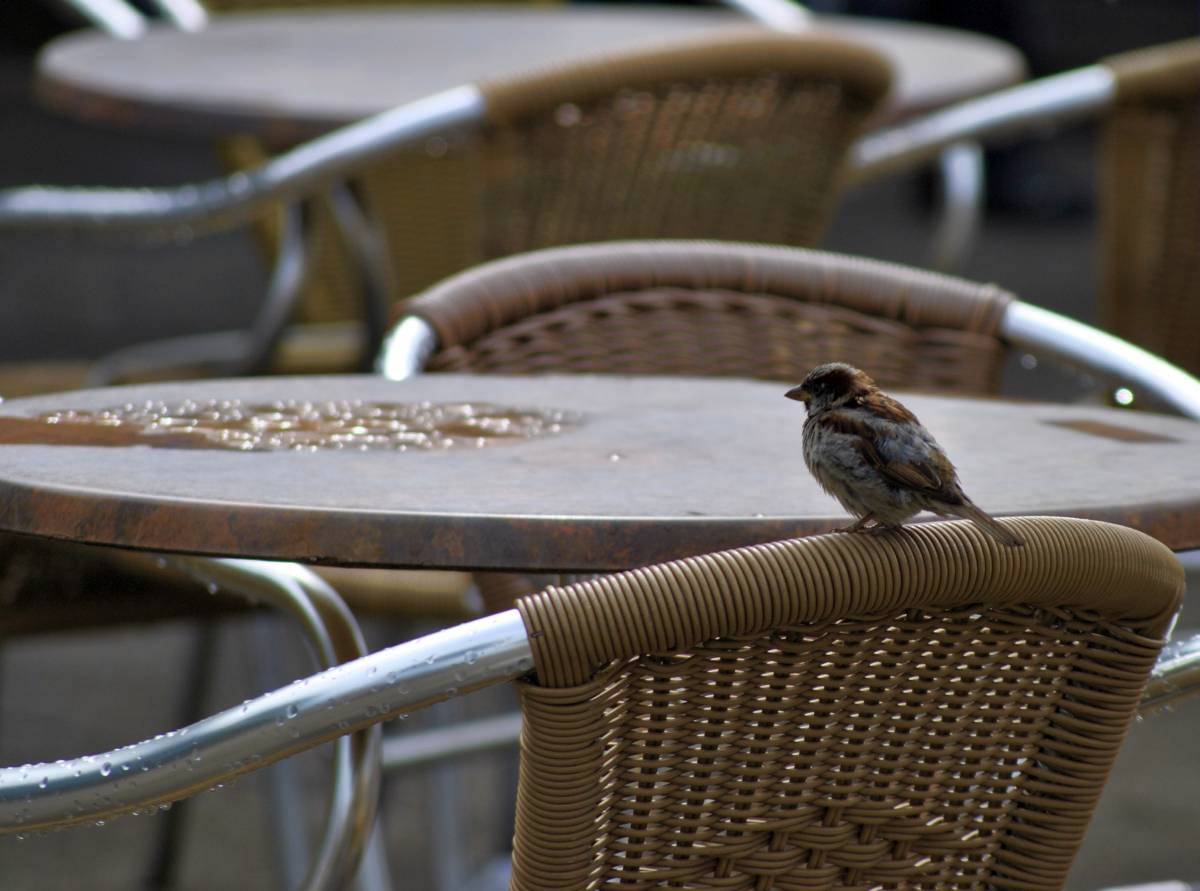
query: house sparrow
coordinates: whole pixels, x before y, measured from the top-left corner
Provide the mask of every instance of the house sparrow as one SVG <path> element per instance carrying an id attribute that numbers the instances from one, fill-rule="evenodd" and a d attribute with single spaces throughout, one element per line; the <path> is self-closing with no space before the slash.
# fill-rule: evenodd
<path id="1" fill-rule="evenodd" d="M 1022 546 L 1023 540 L 976 506 L 961 490 L 955 468 L 937 442 L 910 411 L 876 387 L 872 379 L 862 371 L 843 363 L 829 363 L 814 368 L 800 385 L 788 391 L 786 397 L 804 402 L 808 414 L 803 429 L 803 452 L 806 465 L 819 484 L 857 518 L 857 523 L 838 531 L 859 532 L 871 528 L 881 530 L 897 528 L 921 510 L 968 519 L 1005 546 Z"/>

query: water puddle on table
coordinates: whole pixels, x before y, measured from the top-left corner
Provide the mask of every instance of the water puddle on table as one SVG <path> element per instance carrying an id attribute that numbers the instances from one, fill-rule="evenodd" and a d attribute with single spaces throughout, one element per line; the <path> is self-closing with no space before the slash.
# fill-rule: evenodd
<path id="1" fill-rule="evenodd" d="M 53 410 L 33 417 L 0 416 L 0 444 L 100 446 L 146 446 L 162 448 L 250 451 L 395 451 L 479 448 L 498 443 L 527 440 L 553 435 L 579 423 L 578 415 L 558 410 L 510 408 L 489 403 L 418 403 L 288 400 L 248 403 L 237 400 L 132 403 L 110 408 Z"/>

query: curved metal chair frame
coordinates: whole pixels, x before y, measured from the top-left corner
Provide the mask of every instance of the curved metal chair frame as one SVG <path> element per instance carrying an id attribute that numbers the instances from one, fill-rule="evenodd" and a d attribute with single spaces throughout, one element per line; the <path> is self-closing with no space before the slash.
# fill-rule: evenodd
<path id="1" fill-rule="evenodd" d="M 206 583 L 268 605 L 296 620 L 308 641 L 320 669 L 331 669 L 367 655 L 368 649 L 354 617 L 333 588 L 309 570 L 297 565 L 262 561 L 166 556 L 168 564 Z M 310 891 L 348 887 L 352 882 L 374 824 L 381 780 L 382 727 L 375 727 L 337 738 L 332 761 L 334 771 L 324 829 L 314 849 L 309 868 L 298 888 Z M 143 778 L 132 778 L 137 782 L 149 781 L 153 771 L 143 771 Z M 202 753 L 193 754 L 194 765 Z M 111 775 L 118 776 L 115 764 Z"/>
<path id="2" fill-rule="evenodd" d="M 333 589 L 314 573 L 299 566 L 261 561 L 129 554 L 127 560 L 164 561 L 169 568 L 193 578 L 212 589 L 227 591 L 267 606 L 295 621 L 314 652 L 318 669 L 331 669 L 365 656 L 368 651 L 355 619 Z M 309 868 L 299 887 L 309 891 L 347 887 L 354 875 L 375 819 L 381 772 L 381 727 L 342 735 L 336 741 L 332 763 L 333 775 L 324 827 L 319 841 L 313 846 Z M 212 753 L 182 732 L 171 732 L 158 741 L 170 741 L 180 757 L 168 768 L 143 758 L 107 757 L 81 760 L 113 787 L 141 788 L 146 795 L 136 809 L 149 811 L 159 804 L 212 787 L 204 761 Z M 20 833 L 33 815 L 19 802 L 14 802 L 13 831 Z M 0 789 L 17 776 L 30 777 L 33 765 L 7 771 L 0 778 Z M 155 794 L 160 785 L 172 787 L 178 794 L 166 798 Z M 290 741 L 290 727 L 275 727 L 281 741 Z M 102 799 L 98 793 L 92 804 L 99 805 Z M 248 752 L 246 765 L 255 761 Z"/>
<path id="3" fill-rule="evenodd" d="M 131 40 L 144 34 L 147 24 L 145 17 L 125 0 L 57 0 L 71 8 L 94 25 L 114 37 Z M 745 13 L 748 18 L 779 30 L 801 30 L 809 25 L 811 17 L 805 7 L 790 0 L 725 0 L 725 5 Z M 150 0 L 152 7 L 167 21 L 180 29 L 193 31 L 206 27 L 209 21 L 209 13 L 198 0 Z"/>
<path id="4" fill-rule="evenodd" d="M 925 569 L 901 573 L 901 587 L 888 589 L 887 602 L 915 604 L 930 593 L 919 589 L 935 566 L 928 554 L 957 554 L 964 586 L 936 586 L 943 606 L 981 602 L 1053 604 L 1054 624 L 1081 608 L 1087 622 L 1106 614 L 1129 629 L 1120 645 L 1122 672 L 1089 674 L 1087 684 L 1129 673 L 1132 644 L 1150 646 L 1164 634 L 1182 591 L 1182 572 L 1162 546 L 1133 531 L 1078 519 L 1030 518 L 1012 520 L 1030 543 L 1015 562 L 997 559 L 985 539 L 965 523 L 927 524 L 892 537 L 823 536 L 692 559 L 528 597 L 511 610 L 368 655 L 209 718 L 175 733 L 103 754 L 58 763 L 6 768 L 0 772 L 0 833 L 19 833 L 88 822 L 154 806 L 211 786 L 346 733 L 483 686 L 520 677 L 536 667 L 538 684 L 573 684 L 578 662 L 590 671 L 623 652 L 622 635 L 648 636 L 633 649 L 644 654 L 660 651 L 656 627 L 614 619 L 614 634 L 600 633 L 588 605 L 599 592 L 614 611 L 632 593 L 631 607 L 640 610 L 637 590 L 675 591 L 681 579 L 692 579 L 669 600 L 690 613 L 689 631 L 702 639 L 819 619 L 809 608 L 863 594 L 849 590 L 810 601 L 791 592 L 783 600 L 792 619 L 784 620 L 749 597 L 744 612 L 708 609 L 764 584 L 773 588 L 783 576 L 758 560 L 813 553 L 824 568 L 805 584 L 829 586 L 828 569 L 844 560 L 878 568 L 854 577 L 888 586 L 889 571 L 916 559 Z M 1153 670 L 1141 701 L 1148 710 L 1197 691 L 1200 678 L 1200 646 L 1164 651 Z M 586 612 L 587 639 L 572 640 L 562 618 L 578 608 Z M 529 687 L 536 709 L 569 704 L 568 692 L 543 691 Z M 1019 564 L 1018 575 L 1042 593 L 1013 587 L 1012 573 Z M 739 629 L 723 627 L 736 616 Z M 134 775 L 138 782 L 113 782 Z"/>
<path id="5" fill-rule="evenodd" d="M 54 0 L 58 5 L 72 11 L 78 16 L 111 36 L 122 39 L 132 39 L 142 36 L 149 25 L 143 14 L 123 0 Z"/>
<path id="6" fill-rule="evenodd" d="M 412 103 L 326 135 L 275 158 L 258 168 L 203 183 L 163 189 L 20 188 L 0 191 L 0 230 L 153 234 L 190 229 L 215 231 L 245 223 L 267 208 L 281 203 L 288 206 L 281 247 L 264 308 L 249 333 L 240 331 L 131 347 L 100 363 L 90 382 L 107 382 L 112 376 L 136 368 L 202 364 L 221 375 L 261 371 L 294 313 L 307 264 L 305 256 L 304 207 L 312 202 L 328 201 L 335 210 L 335 217 L 357 236 L 374 231 L 344 178 L 398 149 L 440 134 L 479 126 L 484 118 L 484 97 L 476 87 L 462 87 Z M 356 248 L 368 326 L 360 351 L 362 367 L 367 367 L 376 354 L 391 291 L 391 271 L 372 237 L 347 239 Z"/>

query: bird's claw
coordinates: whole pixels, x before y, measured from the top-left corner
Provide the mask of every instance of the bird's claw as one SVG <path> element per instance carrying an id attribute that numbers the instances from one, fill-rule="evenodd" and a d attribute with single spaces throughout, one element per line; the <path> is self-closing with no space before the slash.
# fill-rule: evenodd
<path id="1" fill-rule="evenodd" d="M 852 524 L 835 529 L 834 531 L 840 533 L 878 535 L 900 529 L 901 525 L 885 524 L 873 518 L 868 517 L 859 520 Z"/>
<path id="2" fill-rule="evenodd" d="M 902 527 L 898 525 L 886 525 L 877 523 L 876 525 L 864 530 L 868 534 L 877 535 L 900 530 Z"/>

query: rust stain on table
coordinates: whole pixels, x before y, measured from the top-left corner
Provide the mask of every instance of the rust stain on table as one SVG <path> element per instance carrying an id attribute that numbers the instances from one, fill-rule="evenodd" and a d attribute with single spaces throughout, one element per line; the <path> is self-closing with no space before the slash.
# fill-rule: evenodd
<path id="1" fill-rule="evenodd" d="M 1145 431 L 1140 429 L 1088 419 L 1077 419 L 1075 420 L 1044 420 L 1043 423 L 1053 426 L 1069 429 L 1089 435 L 1130 443 L 1173 443 L 1181 441 L 1175 438 Z"/>

